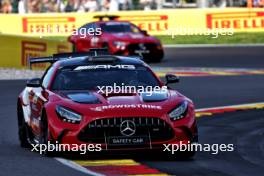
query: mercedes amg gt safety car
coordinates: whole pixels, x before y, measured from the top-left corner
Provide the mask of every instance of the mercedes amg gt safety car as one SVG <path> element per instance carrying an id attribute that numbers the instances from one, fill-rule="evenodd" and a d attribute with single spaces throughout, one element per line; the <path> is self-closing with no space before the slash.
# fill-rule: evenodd
<path id="1" fill-rule="evenodd" d="M 193 102 L 178 92 L 169 88 L 164 91 L 154 91 L 149 94 L 142 92 L 111 92 L 108 94 L 98 91 L 98 86 L 124 85 L 135 86 L 140 86 L 161 87 L 171 83 L 178 82 L 178 76 L 167 74 L 165 84 L 158 78 L 147 64 L 138 58 L 112 55 L 106 54 L 97 50 L 91 50 L 90 52 L 82 53 L 73 53 L 57 54 L 50 57 L 36 58 L 30 58 L 30 64 L 50 62 L 51 64 L 42 77 L 29 80 L 25 88 L 18 97 L 17 106 L 17 112 L 19 132 L 19 139 L 22 147 L 27 147 L 33 144 L 46 144 L 50 142 L 62 144 L 100 144 L 103 151 L 126 150 L 161 150 L 164 144 L 175 144 L 193 142 L 197 142 L 198 136 Z"/>
<path id="2" fill-rule="evenodd" d="M 82 26 L 71 36 L 69 37 L 69 41 L 73 44 L 74 50 L 80 52 L 85 51 L 89 51 L 90 48 L 107 48 L 111 54 L 129 56 L 140 55 L 145 61 L 154 62 L 159 62 L 163 59 L 164 53 L 163 48 L 161 43 L 158 39 L 154 37 L 149 35 L 146 31 L 142 30 L 135 25 L 127 21 L 122 21 L 118 20 L 119 16 L 115 16 L 94 16 L 97 20 L 99 17 L 99 21 L 89 23 Z M 104 18 L 110 19 L 107 21 L 103 21 Z"/>

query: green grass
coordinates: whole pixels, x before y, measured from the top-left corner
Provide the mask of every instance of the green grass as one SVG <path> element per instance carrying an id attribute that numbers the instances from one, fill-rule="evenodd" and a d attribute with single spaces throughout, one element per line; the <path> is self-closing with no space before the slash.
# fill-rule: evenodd
<path id="1" fill-rule="evenodd" d="M 189 36 L 176 36 L 173 38 L 170 36 L 155 36 L 158 38 L 162 41 L 163 44 L 249 44 L 264 43 L 264 32 L 261 32 L 257 33 L 234 33 L 234 35 L 230 36 L 220 36 L 219 34 L 218 38 L 212 38 L 212 36 L 201 36 L 197 35 Z M 67 37 L 42 37 L 47 39 L 54 40 L 67 41 Z"/>

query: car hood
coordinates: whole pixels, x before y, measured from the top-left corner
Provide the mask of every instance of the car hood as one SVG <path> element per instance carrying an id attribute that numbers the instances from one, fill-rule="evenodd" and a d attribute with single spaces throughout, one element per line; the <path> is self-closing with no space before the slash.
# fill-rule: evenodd
<path id="1" fill-rule="evenodd" d="M 125 94 L 112 94 L 107 96 L 93 91 L 61 91 L 56 93 L 60 98 L 60 105 L 68 107 L 79 112 L 83 114 L 88 114 L 91 116 L 99 117 L 120 116 L 120 117 L 125 116 L 129 117 L 130 116 L 161 116 L 174 108 L 178 103 L 182 102 L 186 98 L 177 92 L 173 90 L 169 90 L 162 93 L 161 92 L 157 93 Z"/>
<path id="2" fill-rule="evenodd" d="M 154 37 L 150 36 L 146 36 L 140 33 L 116 33 L 112 34 L 106 34 L 107 37 L 107 35 L 117 41 L 121 41 L 138 42 L 158 42 L 158 40 Z"/>

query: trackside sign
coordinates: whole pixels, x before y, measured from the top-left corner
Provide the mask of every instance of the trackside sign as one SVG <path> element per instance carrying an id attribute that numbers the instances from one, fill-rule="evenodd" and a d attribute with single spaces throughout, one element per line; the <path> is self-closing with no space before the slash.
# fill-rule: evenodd
<path id="1" fill-rule="evenodd" d="M 150 35 L 168 35 L 168 31 L 172 32 L 180 28 L 193 28 L 203 30 L 224 28 L 225 29 L 230 28 L 234 29 L 234 32 L 262 32 L 264 28 L 264 8 L 237 8 L 215 9 L 211 8 L 209 9 L 174 9 L 168 10 L 146 11 L 125 11 L 112 13 L 108 15 L 116 15 L 121 16 L 116 20 L 123 21 L 130 21 L 142 29 L 147 30 Z M 69 36 L 76 29 L 90 22 L 95 21 L 94 16 L 99 15 L 105 15 L 105 13 L 99 12 L 89 13 L 72 13 L 42 14 L 28 14 L 24 15 L 14 14 L 10 15 L 2 14 L 0 16 L 0 32 L 4 34 L 8 34 L 32 36 Z"/>
<path id="2" fill-rule="evenodd" d="M 237 31 L 241 30 L 248 31 L 255 30 L 259 30 L 264 29 L 264 11 L 257 11 L 251 12 L 245 11 L 247 12 L 231 12 L 213 13 L 209 13 L 206 15 L 207 23 L 207 27 L 211 29 L 220 28 L 232 28 Z"/>

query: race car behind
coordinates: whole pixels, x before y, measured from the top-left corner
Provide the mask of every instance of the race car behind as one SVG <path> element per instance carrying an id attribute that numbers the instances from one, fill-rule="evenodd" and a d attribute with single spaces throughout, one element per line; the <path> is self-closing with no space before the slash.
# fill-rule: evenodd
<path id="1" fill-rule="evenodd" d="M 164 55 L 163 47 L 159 39 L 155 37 L 149 35 L 146 31 L 142 30 L 138 27 L 130 22 L 126 21 L 119 21 L 117 16 L 94 16 L 97 20 L 99 17 L 99 21 L 89 23 L 82 26 L 71 36 L 69 37 L 69 41 L 73 44 L 74 50 L 79 52 L 88 51 L 92 48 L 107 48 L 111 54 L 129 56 L 140 55 L 145 61 L 152 62 L 159 62 L 163 59 Z M 104 21 L 103 19 L 106 18 L 110 20 Z"/>

